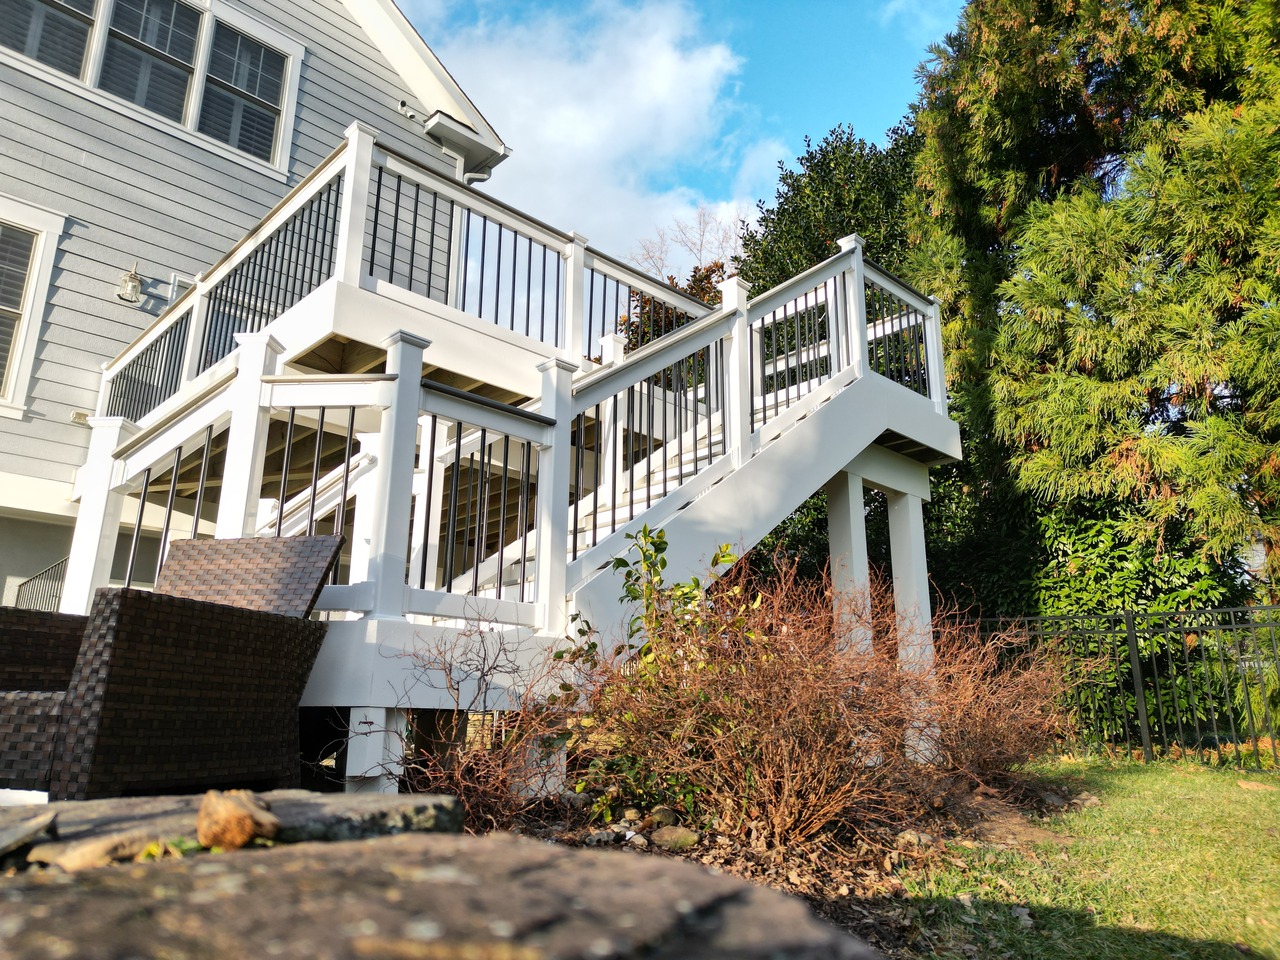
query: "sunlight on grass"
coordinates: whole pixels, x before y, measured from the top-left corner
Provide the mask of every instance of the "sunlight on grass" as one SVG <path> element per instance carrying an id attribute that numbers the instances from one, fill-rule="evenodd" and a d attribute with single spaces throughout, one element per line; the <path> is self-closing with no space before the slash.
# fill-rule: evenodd
<path id="1" fill-rule="evenodd" d="M 917 955 L 942 957 L 1077 958 L 1237 958 L 1246 955 L 1280 959 L 1280 778 L 1183 764 L 1142 765 L 1062 761 L 1038 768 L 1036 773 L 1095 794 L 1104 805 L 1053 818 L 1046 824 L 1064 840 L 1019 853 L 987 847 L 952 850 L 953 862 L 902 877 L 910 896 L 918 899 L 927 935 L 917 946 Z M 1241 787 L 1242 782 L 1278 788 L 1270 790 Z"/>

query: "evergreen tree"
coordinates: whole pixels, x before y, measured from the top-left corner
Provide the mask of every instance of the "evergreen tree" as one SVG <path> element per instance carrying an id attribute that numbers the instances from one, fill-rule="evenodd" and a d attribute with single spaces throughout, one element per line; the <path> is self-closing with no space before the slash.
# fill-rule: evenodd
<path id="1" fill-rule="evenodd" d="M 924 138 L 918 164 L 920 191 L 912 201 L 912 247 L 908 277 L 943 300 L 949 384 L 964 436 L 967 458 L 944 478 L 933 511 L 947 516 L 942 550 L 933 547 L 931 563 L 1002 557 L 1032 564 L 1018 589 L 999 589 L 998 571 L 987 569 L 968 585 L 986 613 L 1059 609 L 1045 576 L 1080 529 L 1106 529 L 1106 539 L 1125 546 L 1160 530 L 1156 551 L 1114 552 L 1142 559 L 1147 585 L 1128 591 L 1137 604 L 1165 574 L 1154 565 L 1160 556 L 1193 560 L 1209 529 L 1188 512 L 1191 484 L 1181 499 L 1149 497 L 1154 488 L 1082 482 L 1079 471 L 1060 475 L 1048 445 L 1069 461 L 1097 408 L 1052 371 L 1059 349 L 1080 333 L 1084 315 L 1096 318 L 1094 346 L 1103 335 L 1110 303 L 1080 299 L 1102 273 L 1110 276 L 1109 293 L 1123 299 L 1125 284 L 1157 283 L 1155 269 L 1129 241 L 1142 232 L 1136 221 L 1127 239 L 1113 232 L 1122 212 L 1109 209 L 1119 196 L 1130 197 L 1139 153 L 1153 164 L 1175 152 L 1185 138 L 1183 117 L 1200 110 L 1228 110 L 1263 88 L 1276 53 L 1264 35 L 1276 23 L 1276 0 L 1211 6 L 1194 0 L 971 0 L 957 27 L 923 70 L 917 126 Z M 1189 604 L 1216 602 L 1231 592 L 1236 576 L 1229 559 L 1247 525 L 1237 510 L 1234 529 L 1218 535 L 1222 563 Z M 1117 337 L 1141 353 L 1156 333 L 1175 340 L 1182 335 L 1146 314 Z M 1220 500 L 1226 488 L 1206 483 L 1203 455 L 1196 491 Z M 1107 395 L 1116 407 L 1129 401 L 1096 377 L 1095 404 Z M 1182 292 L 1166 286 L 1162 295 L 1193 313 L 1184 275 Z M 1045 322 L 1050 302 L 1082 323 Z M 1120 583 L 1132 574 L 1117 562 L 1113 572 Z M 1105 359 L 1114 363 L 1121 344 L 1113 341 Z M 1230 466 L 1242 468 L 1249 457 L 1233 453 Z M 1230 467 L 1219 478 L 1229 486 Z M 1200 433 L 1203 454 L 1209 435 Z"/>

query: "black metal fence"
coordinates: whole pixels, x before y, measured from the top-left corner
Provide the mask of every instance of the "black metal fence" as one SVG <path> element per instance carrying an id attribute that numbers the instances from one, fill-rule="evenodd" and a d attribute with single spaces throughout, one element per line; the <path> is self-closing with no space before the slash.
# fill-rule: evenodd
<path id="1" fill-rule="evenodd" d="M 1078 748 L 1134 758 L 1183 758 L 1243 765 L 1264 769 L 1280 768 L 1280 606 L 1165 612 L 1125 612 L 1103 615 L 1033 618 L 984 624 L 991 631 L 1025 631 L 1033 640 L 1053 644 L 1063 656 L 1072 726 L 1071 736 Z"/>
<path id="2" fill-rule="evenodd" d="M 18 585 L 15 603 L 17 607 L 32 610 L 54 612 L 58 610 L 66 571 L 67 558 L 66 557 Z"/>

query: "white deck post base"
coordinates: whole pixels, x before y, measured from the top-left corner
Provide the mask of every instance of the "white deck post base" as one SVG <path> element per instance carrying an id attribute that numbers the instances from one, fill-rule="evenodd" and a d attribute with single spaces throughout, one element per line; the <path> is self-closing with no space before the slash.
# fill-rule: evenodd
<path id="1" fill-rule="evenodd" d="M 403 764 L 407 718 L 405 710 L 377 707 L 352 707 L 350 717 L 347 746 L 345 793 L 397 793 L 399 789 L 399 778 L 403 771 Z"/>

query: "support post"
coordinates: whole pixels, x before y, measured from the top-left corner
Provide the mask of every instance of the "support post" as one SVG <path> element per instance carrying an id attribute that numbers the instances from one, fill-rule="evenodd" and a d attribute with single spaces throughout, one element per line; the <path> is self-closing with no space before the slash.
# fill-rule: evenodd
<path id="1" fill-rule="evenodd" d="M 59 604 L 60 613 L 87 614 L 95 590 L 109 582 L 125 497 L 115 490 L 116 466 L 113 453 L 120 444 L 134 435 L 138 429 L 131 421 L 118 417 L 95 417 L 88 420 L 92 431 L 85 463 L 78 471 L 75 486 L 81 496 Z"/>
<path id="2" fill-rule="evenodd" d="M 859 653 L 870 653 L 872 649 L 870 578 L 865 527 L 865 512 L 863 482 L 861 477 L 843 470 L 826 485 L 828 507 L 829 542 L 833 596 L 837 615 L 844 621 L 838 625 L 840 638 L 847 648 Z"/>
<path id="3" fill-rule="evenodd" d="M 238 346 L 238 367 L 236 377 L 225 395 L 231 415 L 228 431 L 223 480 L 214 535 L 220 539 L 254 536 L 256 530 L 270 411 L 262 405 L 262 376 L 276 373 L 278 358 L 284 347 L 270 335 L 265 333 L 241 333 L 234 335 Z"/>
<path id="4" fill-rule="evenodd" d="M 560 637 L 567 631 L 567 575 L 569 524 L 569 490 L 571 478 L 572 378 L 579 365 L 554 357 L 538 365 L 537 369 L 543 376 L 541 413 L 555 421 L 553 440 L 549 449 L 544 447 L 539 451 L 536 570 L 538 599 L 545 605 L 546 615 L 545 630 Z"/>
<path id="5" fill-rule="evenodd" d="M 906 749 L 909 757 L 920 762 L 931 762 L 936 756 L 937 729 L 923 716 L 927 711 L 934 657 L 932 626 L 924 536 L 922 498 L 911 494 L 890 492 L 888 496 L 889 530 L 898 643 L 898 660 L 903 673 L 913 678 L 918 686 L 920 700 L 914 712 L 916 716 L 906 733 Z"/>
<path id="6" fill-rule="evenodd" d="M 372 619 L 404 618 L 405 580 L 408 561 L 407 539 L 411 524 L 413 474 L 416 455 L 418 426 L 420 411 L 423 354 L 430 341 L 399 330 L 383 342 L 387 350 L 386 373 L 395 375 L 391 405 L 383 411 L 375 448 L 377 463 L 373 471 L 373 504 L 380 514 L 373 521 L 369 557 L 369 575 L 374 584 Z"/>
<path id="7" fill-rule="evenodd" d="M 565 249 L 565 295 L 564 318 L 565 327 L 563 341 L 565 357 L 578 368 L 590 345 L 585 341 L 586 279 L 586 251 L 587 239 L 574 231 Z"/>
<path id="8" fill-rule="evenodd" d="M 740 276 L 725 279 L 719 286 L 722 294 L 722 309 L 733 314 L 734 322 L 727 353 L 727 401 L 724 413 L 726 450 L 736 468 L 741 467 L 748 459 L 752 424 L 753 398 L 749 351 L 748 295 L 749 286 Z"/>
<path id="9" fill-rule="evenodd" d="M 356 120 L 343 131 L 348 143 L 339 223 L 335 247 L 334 273 L 339 281 L 354 285 L 361 284 L 372 165 L 373 150 L 379 131 Z"/>

